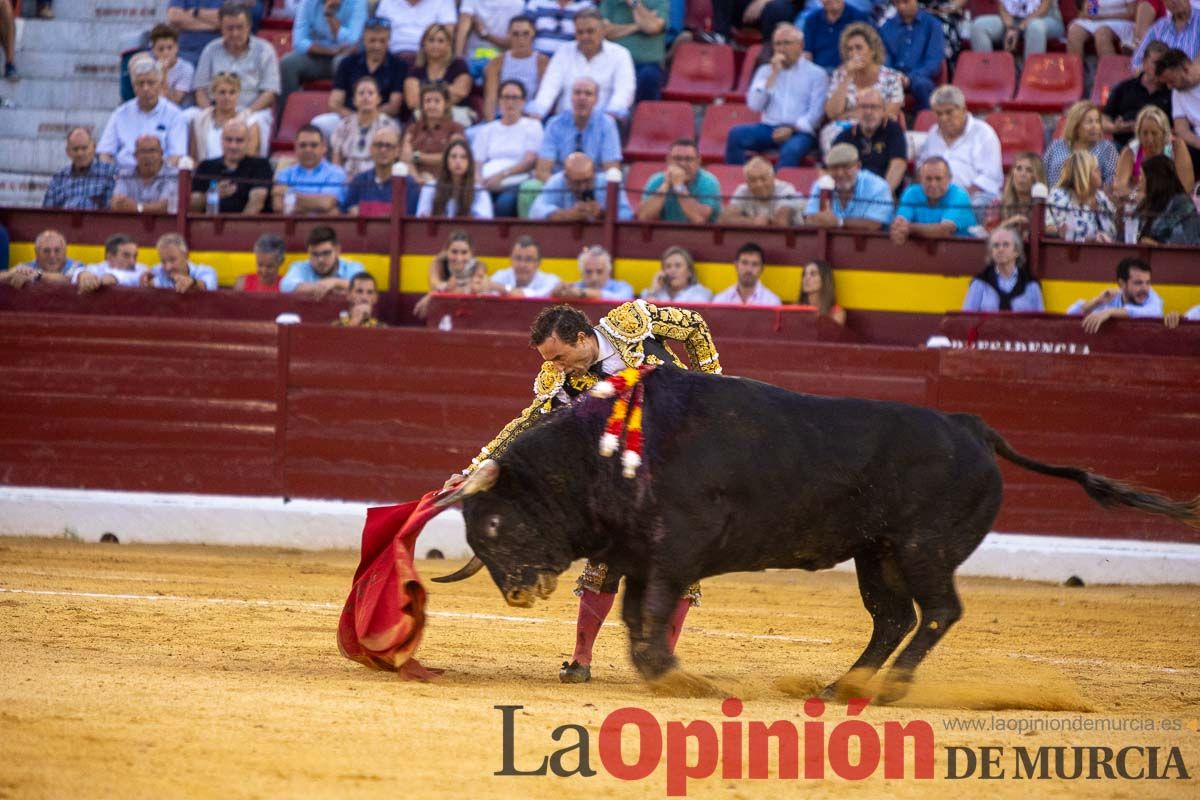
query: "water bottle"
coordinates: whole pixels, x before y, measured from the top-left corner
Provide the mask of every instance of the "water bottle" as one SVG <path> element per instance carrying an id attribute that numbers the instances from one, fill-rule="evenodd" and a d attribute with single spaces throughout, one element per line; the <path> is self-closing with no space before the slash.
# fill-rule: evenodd
<path id="1" fill-rule="evenodd" d="M 218 190 L 217 185 L 215 181 L 211 181 L 206 193 L 206 214 L 213 215 L 219 213 L 220 196 Z"/>
<path id="2" fill-rule="evenodd" d="M 297 200 L 296 194 L 290 187 L 284 194 L 282 211 L 286 215 L 290 215 L 294 213 Z"/>

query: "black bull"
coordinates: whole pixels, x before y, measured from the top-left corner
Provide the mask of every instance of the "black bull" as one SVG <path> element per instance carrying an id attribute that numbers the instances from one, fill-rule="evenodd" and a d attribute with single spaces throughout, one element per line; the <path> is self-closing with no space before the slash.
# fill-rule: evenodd
<path id="1" fill-rule="evenodd" d="M 952 575 L 987 535 L 1001 505 L 1002 481 L 995 454 L 1030 470 L 1078 482 L 1093 499 L 1106 506 L 1124 505 L 1197 523 L 1200 499 L 1179 503 L 1076 468 L 1046 465 L 1021 456 L 979 418 L 893 403 L 798 394 L 755 381 L 660 368 L 645 377 L 644 464 L 633 481 L 621 476 L 620 456 L 601 457 L 597 447 L 612 400 L 585 398 L 544 418 L 514 440 L 498 460 L 484 463 L 444 504 L 462 499 L 468 540 L 477 558 L 446 581 L 462 579 L 485 565 L 510 605 L 527 606 L 553 592 L 557 576 L 582 556 L 605 562 L 627 576 L 622 616 L 629 630 L 633 663 L 645 678 L 655 680 L 676 666 L 667 646 L 668 618 L 679 596 L 696 580 L 724 573 L 778 568 L 825 569 L 853 557 L 863 602 L 874 622 L 870 641 L 847 675 L 827 688 L 830 694 L 860 691 L 919 622 L 920 628 L 896 658 L 879 699 L 902 697 L 916 667 L 962 614 Z"/>

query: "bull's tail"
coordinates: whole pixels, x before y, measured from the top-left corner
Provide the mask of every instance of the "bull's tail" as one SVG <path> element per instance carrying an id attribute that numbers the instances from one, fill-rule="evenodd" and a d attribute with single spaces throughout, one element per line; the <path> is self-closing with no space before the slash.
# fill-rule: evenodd
<path id="1" fill-rule="evenodd" d="M 1168 516 L 1200 528 L 1200 496 L 1188 501 L 1176 501 L 1154 492 L 1105 477 L 1077 467 L 1045 464 L 1029 458 L 1017 452 L 995 431 L 985 425 L 986 436 L 996 453 L 1012 463 L 1037 473 L 1070 480 L 1078 483 L 1091 498 L 1101 505 L 1107 507 L 1127 506 L 1151 513 Z"/>

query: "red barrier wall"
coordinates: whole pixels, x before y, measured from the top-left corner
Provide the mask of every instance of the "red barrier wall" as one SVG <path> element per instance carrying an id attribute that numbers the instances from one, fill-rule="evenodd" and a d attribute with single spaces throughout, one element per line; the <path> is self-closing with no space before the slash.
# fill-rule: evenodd
<path id="1" fill-rule="evenodd" d="M 341 329 L 325 325 L 275 326 L 270 323 L 18 313 L 0 313 L 0 482 L 7 484 L 138 490 L 277 495 L 392 501 L 417 496 L 465 465 L 502 425 L 528 403 L 538 361 L 521 332 L 479 333 L 417 329 Z M 895 400 L 981 414 L 1019 449 L 1038 460 L 1078 464 L 1181 496 L 1195 495 L 1200 487 L 1200 462 L 1194 456 L 1200 440 L 1200 361 L 1167 356 L 1033 355 L 983 351 L 922 350 L 813 342 L 751 341 L 734 337 L 719 341 L 725 371 L 797 390 Z M 1197 540 L 1194 531 L 1160 518 L 1101 509 L 1067 483 L 1004 467 L 1009 483 L 998 529 L 1017 532 Z"/>

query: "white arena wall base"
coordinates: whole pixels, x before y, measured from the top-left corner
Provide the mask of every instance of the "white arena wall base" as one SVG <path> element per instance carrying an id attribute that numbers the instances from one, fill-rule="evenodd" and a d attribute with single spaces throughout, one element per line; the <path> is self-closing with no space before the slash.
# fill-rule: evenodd
<path id="1" fill-rule="evenodd" d="M 106 532 L 114 533 L 121 543 L 180 543 L 358 550 L 367 504 L 297 499 L 286 502 L 281 498 L 120 492 L 12 487 L 0 487 L 0 536 L 74 537 L 94 543 Z M 957 574 L 1057 582 L 1076 576 L 1088 584 L 1200 584 L 1200 544 L 1061 537 L 992 532 Z M 452 559 L 468 557 L 462 514 L 451 508 L 428 523 L 417 544 L 417 558 L 426 558 L 433 549 Z M 852 570 L 851 561 L 837 567 Z"/>

